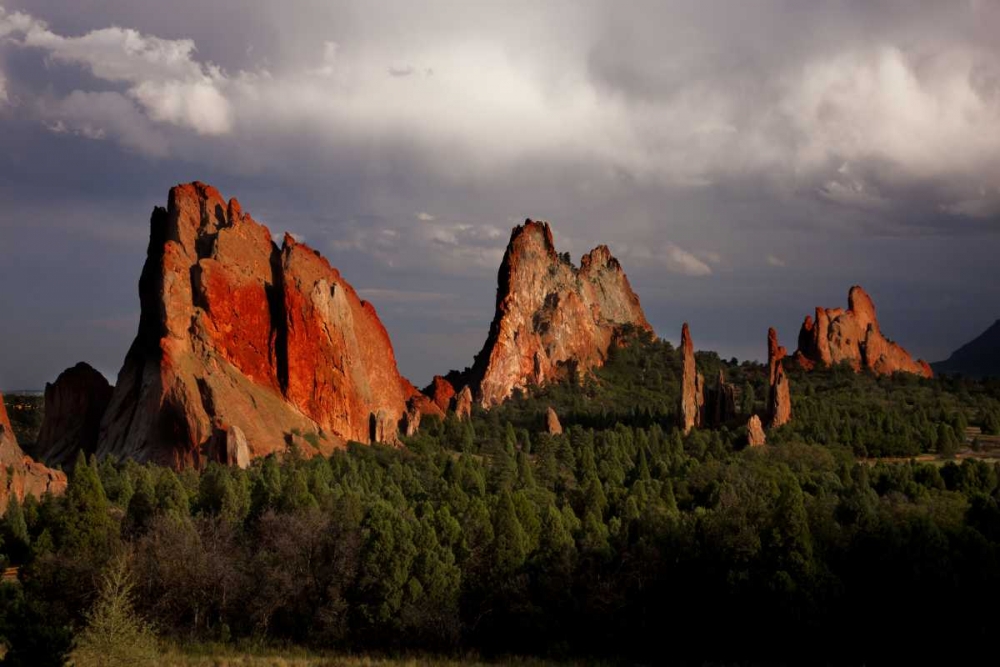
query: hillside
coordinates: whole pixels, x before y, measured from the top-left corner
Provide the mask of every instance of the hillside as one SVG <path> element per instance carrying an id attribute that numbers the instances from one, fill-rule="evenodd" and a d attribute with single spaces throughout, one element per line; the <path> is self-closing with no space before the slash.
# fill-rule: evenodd
<path id="1" fill-rule="evenodd" d="M 946 360 L 934 363 L 932 367 L 936 373 L 959 374 L 968 377 L 1000 377 L 1000 320 L 998 320 L 979 336 L 958 349 Z"/>

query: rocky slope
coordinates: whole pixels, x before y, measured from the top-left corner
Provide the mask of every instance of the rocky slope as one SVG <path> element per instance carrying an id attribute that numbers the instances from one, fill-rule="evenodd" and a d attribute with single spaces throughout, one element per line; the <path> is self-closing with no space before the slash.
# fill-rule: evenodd
<path id="1" fill-rule="evenodd" d="M 19 446 L 10 423 L 2 395 L 0 395 L 0 516 L 5 512 L 9 500 L 12 496 L 20 500 L 29 494 L 39 498 L 47 492 L 61 493 L 66 490 L 67 479 L 65 474 L 36 462 L 25 454 Z"/>
<path id="2" fill-rule="evenodd" d="M 87 364 L 82 362 L 60 374 L 54 383 L 47 383 L 45 389 L 45 406 L 43 420 L 34 452 L 38 459 L 50 466 L 61 466 L 65 471 L 75 460 L 78 452 L 82 451 L 88 455 L 94 453 L 97 447 L 102 417 L 111 398 L 112 388 L 103 375 Z"/>
<path id="3" fill-rule="evenodd" d="M 818 365 L 827 366 L 847 361 L 857 372 L 863 368 L 879 374 L 891 374 L 897 372 L 907 372 L 929 377 L 934 376 L 931 368 L 924 360 L 914 360 L 904 348 L 883 336 L 877 318 L 874 303 L 868 294 L 858 285 L 850 289 L 848 297 L 848 309 L 816 307 L 815 318 L 807 316 L 801 328 L 795 360 L 804 368 L 810 369 Z"/>
<path id="4" fill-rule="evenodd" d="M 529 221 L 514 228 L 499 272 L 495 316 L 487 339 L 464 383 L 472 386 L 475 399 L 484 407 L 495 406 L 509 397 L 514 390 L 542 384 L 573 372 L 585 372 L 602 364 L 613 341 L 626 325 L 652 330 L 621 266 L 606 246 L 599 246 L 583 257 L 579 268 L 574 267 L 566 255 L 561 256 L 556 252 L 549 223 Z M 456 389 L 462 385 L 449 377 Z"/>
<path id="5" fill-rule="evenodd" d="M 309 453 L 328 452 L 348 439 L 364 442 L 395 439 L 408 399 L 417 392 L 398 373 L 391 343 L 371 304 L 360 300 L 351 286 L 316 252 L 286 236 L 280 249 L 272 240 L 270 231 L 243 212 L 236 199 L 224 200 L 216 189 L 198 182 L 171 188 L 167 208 L 154 209 L 147 258 L 140 280 L 141 315 L 138 334 L 126 358 L 101 425 L 98 454 L 147 460 L 177 467 L 238 458 L 240 448 L 246 449 L 250 458 L 287 450 L 291 441 Z"/>
<path id="6" fill-rule="evenodd" d="M 1000 320 L 998 320 L 979 336 L 957 350 L 946 360 L 931 364 L 936 373 L 959 374 L 969 377 L 975 377 L 1000 376 Z"/>

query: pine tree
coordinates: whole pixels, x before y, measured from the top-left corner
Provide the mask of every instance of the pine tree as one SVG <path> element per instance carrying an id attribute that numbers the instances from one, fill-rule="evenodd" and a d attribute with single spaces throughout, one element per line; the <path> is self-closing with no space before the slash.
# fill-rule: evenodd
<path id="1" fill-rule="evenodd" d="M 86 615 L 86 626 L 77 640 L 76 647 L 71 656 L 73 666 L 78 667 L 128 667 L 157 664 L 158 654 L 155 635 L 151 627 L 136 614 L 133 604 L 134 583 L 125 556 L 119 556 L 112 560 L 103 576 L 98 597 L 92 608 Z"/>
<path id="2" fill-rule="evenodd" d="M 500 494 L 493 518 L 494 538 L 493 553 L 495 570 L 496 574 L 502 576 L 515 572 L 524 562 L 528 552 L 528 538 L 519 520 L 513 500 L 509 490 L 503 489 Z"/>

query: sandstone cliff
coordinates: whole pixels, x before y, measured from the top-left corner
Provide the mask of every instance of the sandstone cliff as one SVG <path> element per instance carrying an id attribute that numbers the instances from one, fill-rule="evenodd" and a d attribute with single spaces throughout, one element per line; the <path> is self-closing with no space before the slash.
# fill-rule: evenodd
<path id="1" fill-rule="evenodd" d="M 548 222 L 528 221 L 514 228 L 499 272 L 495 316 L 482 351 L 477 355 L 468 379 L 474 390 L 475 399 L 485 407 L 495 406 L 510 397 L 514 390 L 542 384 L 573 372 L 585 372 L 604 363 L 609 348 L 624 326 L 630 325 L 647 330 L 651 328 L 621 266 L 606 246 L 599 246 L 583 257 L 579 268 L 574 267 L 567 257 L 557 254 Z"/>
<path id="2" fill-rule="evenodd" d="M 173 466 L 202 465 L 211 460 L 233 460 L 244 446 L 250 458 L 286 450 L 295 436 L 313 434 L 294 442 L 310 451 L 327 453 L 348 439 L 367 442 L 377 439 L 394 441 L 405 410 L 409 383 L 399 376 L 391 343 L 375 312 L 318 253 L 286 236 L 280 248 L 273 243 L 269 230 L 244 213 L 236 199 L 225 201 L 216 189 L 198 182 L 172 188 L 167 207 L 154 209 L 147 258 L 139 284 L 141 312 L 138 334 L 125 360 L 101 426 L 98 454 L 147 460 Z"/>
<path id="3" fill-rule="evenodd" d="M 15 497 L 22 501 L 25 495 L 32 495 L 40 499 L 46 492 L 58 494 L 66 491 L 67 479 L 65 474 L 36 462 L 25 454 L 19 446 L 11 425 L 2 395 L 0 395 L 0 516 L 5 512 L 10 498 Z"/>
<path id="4" fill-rule="evenodd" d="M 112 388 L 102 374 L 87 364 L 82 362 L 60 374 L 54 383 L 48 383 L 45 388 L 45 406 L 43 420 L 39 433 L 35 453 L 39 460 L 50 466 L 61 466 L 65 470 L 75 462 L 78 452 L 82 451 L 89 456 L 95 452 L 98 442 L 101 420 L 111 398 Z"/>
<path id="5" fill-rule="evenodd" d="M 859 285 L 850 289 L 848 297 L 848 309 L 816 307 L 815 319 L 807 315 L 799 333 L 798 348 L 794 358 L 803 368 L 811 369 L 817 365 L 827 366 L 847 361 L 856 371 L 867 369 L 878 374 L 891 374 L 895 372 L 906 372 L 932 378 L 933 372 L 927 362 L 913 359 L 905 349 L 882 335 L 872 299 Z"/>

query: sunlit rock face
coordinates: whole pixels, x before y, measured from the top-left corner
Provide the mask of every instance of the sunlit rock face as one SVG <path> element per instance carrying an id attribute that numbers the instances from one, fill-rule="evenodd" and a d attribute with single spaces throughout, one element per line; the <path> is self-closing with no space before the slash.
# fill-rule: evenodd
<path id="1" fill-rule="evenodd" d="M 21 450 L 11 425 L 2 395 L 0 395 L 0 516 L 4 513 L 11 497 L 21 500 L 28 494 L 40 498 L 46 493 L 60 494 L 66 490 L 67 478 L 63 472 L 55 470 L 35 461 Z"/>
<path id="2" fill-rule="evenodd" d="M 847 362 L 857 371 L 866 369 L 875 373 L 887 375 L 897 372 L 906 372 L 932 378 L 933 372 L 929 364 L 922 360 L 916 360 L 900 345 L 886 338 L 881 332 L 872 298 L 859 286 L 852 286 L 848 296 L 848 309 L 816 307 L 815 318 L 807 316 L 801 328 L 795 358 L 798 364 L 805 369 Z"/>
<path id="3" fill-rule="evenodd" d="M 702 375 L 697 372 L 693 343 L 688 325 L 685 321 L 682 327 L 681 345 L 682 361 L 682 375 L 681 394 L 678 421 L 683 431 L 686 435 L 694 428 L 702 426 L 704 411 L 704 381 Z"/>
<path id="4" fill-rule="evenodd" d="M 776 329 L 770 328 L 768 332 L 768 362 L 769 382 L 768 405 L 768 424 L 770 428 L 779 427 L 791 421 L 791 404 L 789 384 L 784 370 L 783 361 L 787 354 L 787 350 L 779 344 Z"/>
<path id="5" fill-rule="evenodd" d="M 467 377 L 475 398 L 484 407 L 499 405 L 516 390 L 541 385 L 574 372 L 584 373 L 604 363 L 610 347 L 626 325 L 652 330 L 621 266 L 606 246 L 599 246 L 583 257 L 579 269 L 567 257 L 556 252 L 549 223 L 529 221 L 514 228 L 499 272 L 495 315 L 485 344 Z"/>
<path id="6" fill-rule="evenodd" d="M 167 207 L 154 209 L 146 263 L 140 281 L 140 329 L 127 355 L 101 426 L 98 454 L 182 467 L 217 460 L 242 464 L 244 459 L 286 451 L 292 442 L 305 454 L 326 453 L 349 440 L 395 442 L 408 397 L 417 392 L 398 372 L 391 343 L 372 305 L 359 299 L 353 288 L 315 251 L 288 236 L 277 247 L 268 229 L 243 212 L 236 199 L 225 200 L 213 187 L 197 182 L 171 188 Z"/>

